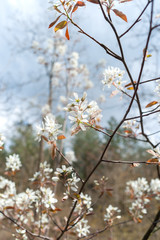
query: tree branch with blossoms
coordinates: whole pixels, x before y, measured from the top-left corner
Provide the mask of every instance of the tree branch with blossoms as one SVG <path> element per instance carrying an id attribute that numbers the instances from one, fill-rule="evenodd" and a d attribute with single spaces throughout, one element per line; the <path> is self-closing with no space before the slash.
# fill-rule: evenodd
<path id="1" fill-rule="evenodd" d="M 127 97 L 127 106 L 121 119 L 114 129 L 103 128 L 100 123 L 103 112 L 96 101 L 87 99 L 87 93 L 79 94 L 74 90 L 82 81 L 77 80 L 79 75 L 84 72 L 85 78 L 87 74 L 88 87 L 93 84 L 88 79 L 88 73 L 86 67 L 78 68 L 78 53 L 72 52 L 70 57 L 65 58 L 63 54 L 64 64 L 52 60 L 50 68 L 47 58 L 48 50 L 45 50 L 46 58 L 39 56 L 39 63 L 45 66 L 49 75 L 49 90 L 48 101 L 49 109 L 45 107 L 44 111 L 42 124 L 37 127 L 37 140 L 46 143 L 50 148 L 50 156 L 56 167 L 52 168 L 50 164 L 42 159 L 39 163 L 38 171 L 34 173 L 33 177 L 29 179 L 31 187 L 20 193 L 16 190 L 16 183 L 0 176 L 0 187 L 3 193 L 0 194 L 0 201 L 1 205 L 0 212 L 3 216 L 17 226 L 16 232 L 13 236 L 17 239 L 22 239 L 27 240 L 31 237 L 45 239 L 54 239 L 59 240 L 69 236 L 74 239 L 91 239 L 119 224 L 125 224 L 129 221 L 125 221 L 114 224 L 114 222 L 119 220 L 122 216 L 120 208 L 110 204 L 105 208 L 105 212 L 103 216 L 105 226 L 99 230 L 90 229 L 89 218 L 94 212 L 94 208 L 105 192 L 110 192 L 106 185 L 107 180 L 103 177 L 94 181 L 95 188 L 100 190 L 100 194 L 95 203 L 92 203 L 92 199 L 88 192 L 86 193 L 87 186 L 100 166 L 105 167 L 110 163 L 116 166 L 117 164 L 126 165 L 130 165 L 134 168 L 142 164 L 156 166 L 158 177 L 148 181 L 145 177 L 140 177 L 136 180 L 131 180 L 126 183 L 125 193 L 130 197 L 128 211 L 130 217 L 136 223 L 141 223 L 144 217 L 148 212 L 148 206 L 151 202 L 160 200 L 160 152 L 159 143 L 154 143 L 150 136 L 156 133 L 147 134 L 144 121 L 147 117 L 159 113 L 159 99 L 153 100 L 144 107 L 152 110 L 146 111 L 143 110 L 144 102 L 141 97 L 140 86 L 145 86 L 144 84 L 156 81 L 157 84 L 155 92 L 160 97 L 160 81 L 158 77 L 153 78 L 142 82 L 142 77 L 145 65 L 149 57 L 148 50 L 151 41 L 152 33 L 160 25 L 154 23 L 154 18 L 155 0 L 149 0 L 139 15 L 130 27 L 119 36 L 117 28 L 112 19 L 112 14 L 127 22 L 127 16 L 119 10 L 119 4 L 126 4 L 132 0 L 119 0 L 116 8 L 116 1 L 112 0 L 88 0 L 89 4 L 96 4 L 106 23 L 110 26 L 115 38 L 117 42 L 117 48 L 119 55 L 110 48 L 99 41 L 81 28 L 73 19 L 79 8 L 83 8 L 87 3 L 87 1 L 74 1 L 70 0 L 66 1 L 59 0 L 55 5 L 52 1 L 51 9 L 59 14 L 56 19 L 49 26 L 49 28 L 53 27 L 55 32 L 65 28 L 65 36 L 69 41 L 69 25 L 73 25 L 81 33 L 105 50 L 106 54 L 110 56 L 117 61 L 122 63 L 124 71 L 117 67 L 109 66 L 103 72 L 103 77 L 102 82 L 104 92 L 106 87 L 116 89 L 111 93 L 112 97 L 120 93 L 122 96 Z M 64 150 L 65 143 L 63 143 L 67 138 L 67 125 L 66 121 L 67 115 L 72 126 L 70 130 L 70 135 L 73 136 L 91 129 L 105 136 L 105 145 L 98 158 L 85 178 L 81 177 L 81 173 L 69 158 Z M 126 36 L 140 20 L 148 8 L 150 11 L 147 32 L 137 79 L 134 78 L 125 55 L 124 47 L 120 38 Z M 112 143 L 117 135 L 129 140 L 135 140 L 146 143 L 151 147 L 146 151 L 153 156 L 145 161 L 119 160 L 110 159 L 109 154 L 110 147 Z M 53 97 L 52 93 L 53 81 L 55 85 L 62 79 L 65 87 L 65 97 L 61 96 L 60 100 L 63 103 L 65 114 L 64 124 L 59 124 L 56 118 L 51 112 Z M 9 178 L 15 176 L 22 166 L 19 155 L 15 154 L 6 157 L 6 174 Z M 160 218 L 159 210 L 155 218 L 143 238 L 146 240 L 153 232 Z M 4 137 L 0 134 L 0 152 L 4 147 Z M 35 41 L 33 48 L 37 51 L 43 51 Z M 64 52 L 64 46 L 58 43 L 59 51 Z M 128 84 L 123 80 L 126 72 L 129 80 Z M 64 214 L 63 208 L 66 202 L 67 209 Z M 130 115 L 135 109 L 138 113 Z M 65 65 L 65 74 L 61 74 L 63 71 Z M 123 133 L 119 132 L 122 127 Z M 60 190 L 56 187 L 60 185 Z"/>

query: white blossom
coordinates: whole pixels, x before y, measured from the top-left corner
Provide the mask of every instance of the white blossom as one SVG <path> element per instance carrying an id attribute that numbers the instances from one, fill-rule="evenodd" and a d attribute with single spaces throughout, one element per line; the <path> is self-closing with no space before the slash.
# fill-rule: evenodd
<path id="1" fill-rule="evenodd" d="M 66 151 L 65 155 L 70 164 L 72 164 L 72 163 L 77 161 L 77 159 L 73 150 L 69 150 L 71 151 Z"/>
<path id="2" fill-rule="evenodd" d="M 60 62 L 55 62 L 53 65 L 52 72 L 56 74 L 58 74 L 62 69 L 62 63 Z"/>
<path id="3" fill-rule="evenodd" d="M 43 56 L 39 56 L 37 59 L 37 60 L 39 64 L 44 64 L 42 65 L 46 64 L 46 61 L 44 57 Z"/>
<path id="4" fill-rule="evenodd" d="M 101 120 L 102 115 L 101 114 L 100 115 L 101 111 L 98 106 L 98 105 L 95 101 L 91 101 L 89 104 L 86 98 L 87 96 L 88 95 L 84 92 L 83 96 L 80 99 L 77 93 L 74 93 L 75 100 L 72 100 L 72 102 L 68 104 L 66 108 L 64 109 L 70 113 L 70 115 L 68 118 L 70 119 L 71 123 L 75 123 L 74 124 L 71 129 L 71 135 L 78 133 L 80 130 L 85 131 L 87 126 L 91 125 L 96 124 L 96 122 Z"/>
<path id="5" fill-rule="evenodd" d="M 2 151 L 5 140 L 5 138 L 1 133 L 0 135 L 0 151 Z"/>
<path id="6" fill-rule="evenodd" d="M 150 188 L 153 193 L 154 195 L 155 193 L 155 199 L 160 200 L 160 181 L 157 177 L 157 179 L 152 179 L 150 183 Z"/>
<path id="7" fill-rule="evenodd" d="M 17 154 L 12 154 L 14 155 L 9 155 L 9 157 L 6 157 L 6 170 L 16 171 L 20 170 L 21 166 L 22 166 L 19 155 Z"/>
<path id="8" fill-rule="evenodd" d="M 56 210 L 54 209 L 56 208 L 54 204 L 58 202 L 58 200 L 54 197 L 55 195 L 50 188 L 47 188 L 41 187 L 40 190 L 41 191 L 43 195 L 42 200 L 41 198 L 43 205 L 44 203 L 44 207 L 48 209 L 51 208 L 52 210 Z"/>
<path id="9" fill-rule="evenodd" d="M 67 179 L 67 184 L 66 185 L 70 187 L 72 191 L 75 191 L 75 193 L 78 189 L 77 183 L 80 181 L 80 178 L 77 178 L 76 173 L 72 173 L 70 178 Z"/>
<path id="10" fill-rule="evenodd" d="M 39 49 L 39 42 L 34 40 L 32 43 L 32 48 L 36 50 Z"/>
<path id="11" fill-rule="evenodd" d="M 118 214 L 122 211 L 119 209 L 117 208 L 119 207 L 114 207 L 111 205 L 109 205 L 107 209 L 106 207 L 106 214 L 104 216 L 104 221 L 106 221 L 108 223 L 112 224 L 114 219 L 117 219 L 115 218 L 120 219 L 121 217 L 122 216 Z"/>
<path id="12" fill-rule="evenodd" d="M 41 140 L 41 136 L 45 135 L 48 139 L 48 140 L 52 141 L 56 141 L 57 140 L 57 136 L 63 131 L 59 130 L 60 129 L 62 125 L 58 124 L 55 122 L 55 118 L 54 116 L 50 114 L 49 116 L 49 114 L 44 118 L 44 122 L 42 122 L 42 128 L 41 126 L 37 126 L 37 138 L 35 138 L 39 141 Z"/>
<path id="13" fill-rule="evenodd" d="M 47 104 L 46 104 L 42 107 L 41 111 L 44 116 L 50 113 L 51 111 L 50 106 Z"/>
<path id="14" fill-rule="evenodd" d="M 76 224 L 75 229 L 75 230 L 78 234 L 78 237 L 83 237 L 88 236 L 86 235 L 90 233 L 89 229 L 90 227 L 90 226 L 86 224 L 88 224 L 88 220 L 82 219 Z"/>
<path id="15" fill-rule="evenodd" d="M 121 89 L 123 88 L 122 86 L 123 82 L 122 79 L 125 72 L 121 70 L 117 67 L 116 68 L 112 67 L 108 67 L 108 69 L 105 69 L 103 73 L 104 79 L 102 80 L 102 84 L 105 85 L 109 86 L 107 87 L 110 88 L 113 83 L 119 88 Z"/>

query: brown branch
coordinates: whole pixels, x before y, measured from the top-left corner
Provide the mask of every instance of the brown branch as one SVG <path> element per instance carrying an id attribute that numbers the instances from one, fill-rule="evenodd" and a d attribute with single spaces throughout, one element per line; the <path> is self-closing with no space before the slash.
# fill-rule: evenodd
<path id="1" fill-rule="evenodd" d="M 36 237 L 46 240 L 51 240 L 53 239 L 42 235 L 35 234 L 32 232 L 28 230 L 19 224 L 18 224 L 16 220 L 8 216 L 2 211 L 0 211 L 1 214 L 6 218 L 16 225 L 18 227 L 23 230 L 25 230 L 27 234 L 31 235 L 32 237 Z"/>
<path id="2" fill-rule="evenodd" d="M 160 165 L 160 162 L 153 162 L 139 161 L 133 162 L 135 161 L 128 161 L 114 160 L 104 160 L 104 159 L 101 161 L 108 163 L 123 164 L 127 164 L 135 166 L 133 165 L 138 163 L 139 164 L 154 165 Z"/>
<path id="3" fill-rule="evenodd" d="M 120 39 L 122 37 L 132 29 L 136 23 L 138 23 L 141 19 L 140 18 L 143 14 L 149 5 L 150 3 L 150 1 L 148 1 L 148 2 L 139 16 L 135 21 L 124 33 L 119 36 Z"/>
<path id="4" fill-rule="evenodd" d="M 160 210 L 159 210 L 156 215 L 154 220 L 149 228 L 143 237 L 142 240 L 146 240 L 149 239 L 149 238 L 157 224 L 160 218 Z"/>
<path id="5" fill-rule="evenodd" d="M 151 79 L 144 81 L 140 82 L 139 84 L 144 84 L 150 82 L 155 81 L 160 79 L 160 77 L 156 77 L 158 78 Z"/>
<path id="6" fill-rule="evenodd" d="M 126 117 L 125 121 L 137 119 L 139 118 L 148 116 L 156 113 L 160 112 L 160 110 L 156 110 L 158 111 L 151 112 L 147 114 L 143 114 L 142 116 L 138 116 L 127 118 Z"/>
<path id="7" fill-rule="evenodd" d="M 56 147 L 57 152 L 59 153 L 62 158 L 66 161 L 68 165 L 72 167 L 74 171 L 80 179 L 83 184 L 84 180 L 83 180 L 75 169 L 69 162 L 62 152 Z"/>

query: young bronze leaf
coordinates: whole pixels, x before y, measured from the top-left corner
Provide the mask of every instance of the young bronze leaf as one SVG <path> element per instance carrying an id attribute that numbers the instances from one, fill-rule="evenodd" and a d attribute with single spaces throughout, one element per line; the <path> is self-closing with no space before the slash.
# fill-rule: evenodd
<path id="1" fill-rule="evenodd" d="M 85 6 L 85 3 L 83 1 L 79 1 L 75 4 L 79 7 Z"/>
<path id="2" fill-rule="evenodd" d="M 54 23 L 55 25 L 58 20 L 62 15 L 63 14 L 59 15 L 56 19 L 56 20 L 51 23 L 50 23 L 48 28 L 50 28 L 54 26 Z"/>
<path id="3" fill-rule="evenodd" d="M 116 9 L 113 9 L 113 12 L 122 19 L 126 22 L 127 22 L 127 18 L 125 14 L 124 14 L 120 11 Z"/>
<path id="4" fill-rule="evenodd" d="M 132 134 L 133 133 L 132 130 L 125 130 L 124 132 L 127 134 Z"/>
<path id="5" fill-rule="evenodd" d="M 130 84 L 126 84 L 125 87 L 128 87 L 132 85 L 132 83 L 128 83 Z M 135 84 L 138 82 L 134 81 L 134 85 Z"/>
<path id="6" fill-rule="evenodd" d="M 62 209 L 56 208 L 53 210 L 54 209 L 50 209 L 50 212 L 55 213 L 58 211 L 62 211 Z"/>
<path id="7" fill-rule="evenodd" d="M 147 104 L 145 108 L 147 108 L 157 104 L 159 102 L 155 101 L 150 102 L 149 104 Z"/>
<path id="8" fill-rule="evenodd" d="M 159 162 L 157 158 L 154 158 L 147 160 L 147 163 L 158 163 Z"/>
<path id="9" fill-rule="evenodd" d="M 120 3 L 123 3 L 133 1 L 131 0 L 121 0 Z"/>
<path id="10" fill-rule="evenodd" d="M 68 28 L 68 24 L 67 23 L 65 35 L 68 40 L 70 40 Z"/>
<path id="11" fill-rule="evenodd" d="M 61 12 L 56 5 L 55 7 L 54 5 L 54 9 L 58 12 L 61 13 Z"/>
<path id="12" fill-rule="evenodd" d="M 127 90 L 134 90 L 134 87 L 128 87 Z"/>
<path id="13" fill-rule="evenodd" d="M 72 11 L 73 14 L 78 8 L 78 7 L 79 6 L 75 5 Z"/>
<path id="14" fill-rule="evenodd" d="M 95 4 L 99 4 L 98 0 L 87 0 L 87 1 Z"/>
<path id="15" fill-rule="evenodd" d="M 62 21 L 56 25 L 54 29 L 55 33 L 56 32 L 60 29 L 62 29 L 66 26 L 67 22 L 68 21 Z"/>
<path id="16" fill-rule="evenodd" d="M 60 140 L 67 138 L 63 135 L 60 135 L 56 138 L 59 140 Z"/>

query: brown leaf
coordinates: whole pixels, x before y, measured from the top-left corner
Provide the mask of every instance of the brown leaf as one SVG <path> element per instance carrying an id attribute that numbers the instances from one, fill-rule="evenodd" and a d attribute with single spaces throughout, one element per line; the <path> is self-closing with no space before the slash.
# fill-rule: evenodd
<path id="1" fill-rule="evenodd" d="M 12 206 L 7 206 L 3 209 L 7 210 L 5 209 L 14 209 L 14 207 Z"/>
<path id="2" fill-rule="evenodd" d="M 132 85 L 132 83 L 128 83 L 130 84 L 126 84 L 125 87 L 133 86 Z M 138 82 L 134 81 L 134 85 L 135 84 Z"/>
<path id="3" fill-rule="evenodd" d="M 126 89 L 128 90 L 134 90 L 134 87 L 130 87 L 128 88 Z"/>
<path id="4" fill-rule="evenodd" d="M 56 138 L 59 140 L 60 140 L 67 138 L 63 135 L 60 135 Z"/>
<path id="5" fill-rule="evenodd" d="M 61 13 L 61 12 L 56 5 L 55 7 L 54 5 L 54 9 L 58 12 Z"/>
<path id="6" fill-rule="evenodd" d="M 78 8 L 78 7 L 79 6 L 75 5 L 72 11 L 73 14 Z"/>
<path id="7" fill-rule="evenodd" d="M 48 142 L 48 138 L 43 135 L 42 134 L 42 138 L 47 142 Z"/>
<path id="8" fill-rule="evenodd" d="M 147 104 L 145 108 L 147 108 L 157 104 L 159 102 L 155 101 L 150 102 L 149 104 Z"/>
<path id="9" fill-rule="evenodd" d="M 126 15 L 124 14 L 122 14 L 124 13 L 116 9 L 113 9 L 113 12 L 122 19 L 126 22 L 128 22 L 127 19 Z"/>
<path id="10" fill-rule="evenodd" d="M 95 4 L 99 4 L 98 0 L 87 0 L 87 1 Z"/>
<path id="11" fill-rule="evenodd" d="M 50 212 L 55 213 L 58 211 L 62 211 L 62 209 L 56 208 L 53 210 L 54 209 L 50 209 Z"/>
<path id="12" fill-rule="evenodd" d="M 67 25 L 67 21 L 62 21 L 56 25 L 54 29 L 55 33 L 56 32 L 60 29 L 62 29 Z"/>
<path id="13" fill-rule="evenodd" d="M 79 7 L 85 6 L 85 3 L 83 1 L 79 1 L 75 4 Z"/>
<path id="14" fill-rule="evenodd" d="M 121 0 L 120 3 L 123 3 L 133 1 L 131 0 Z"/>
<path id="15" fill-rule="evenodd" d="M 0 148 L 1 149 L 3 150 L 4 148 L 2 145 Z"/>
<path id="16" fill-rule="evenodd" d="M 56 143 L 54 142 L 51 147 L 51 156 L 52 160 L 54 160 L 56 156 Z"/>
<path id="17" fill-rule="evenodd" d="M 125 130 L 124 132 L 127 134 L 132 134 L 133 133 L 132 130 Z"/>
<path id="18" fill-rule="evenodd" d="M 67 24 L 65 35 L 68 40 L 70 40 L 69 31 L 68 30 L 68 26 Z"/>
<path id="19" fill-rule="evenodd" d="M 59 19 L 62 15 L 63 14 L 59 15 L 56 19 L 56 20 L 51 23 L 50 24 L 48 28 L 50 28 L 54 26 L 55 24 Z"/>
<path id="20" fill-rule="evenodd" d="M 147 163 L 158 163 L 159 162 L 158 158 L 154 158 L 147 160 Z"/>
<path id="21" fill-rule="evenodd" d="M 15 176 L 16 172 L 17 171 L 7 171 L 3 173 L 5 174 L 3 175 L 11 176 Z"/>

